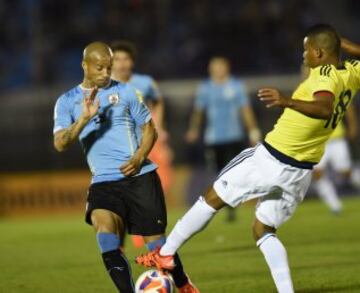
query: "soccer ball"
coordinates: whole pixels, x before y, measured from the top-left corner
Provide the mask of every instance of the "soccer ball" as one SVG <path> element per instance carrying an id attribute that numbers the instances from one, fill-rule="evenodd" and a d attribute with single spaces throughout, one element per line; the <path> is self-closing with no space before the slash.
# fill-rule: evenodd
<path id="1" fill-rule="evenodd" d="M 156 270 L 149 270 L 140 275 L 136 282 L 135 288 L 135 292 L 138 293 L 173 293 L 174 291 L 174 284 L 172 278 L 168 275 Z"/>

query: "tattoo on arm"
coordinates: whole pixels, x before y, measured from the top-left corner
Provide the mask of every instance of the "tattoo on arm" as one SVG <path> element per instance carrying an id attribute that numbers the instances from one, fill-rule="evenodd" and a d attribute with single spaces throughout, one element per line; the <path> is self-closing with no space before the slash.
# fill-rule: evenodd
<path id="1" fill-rule="evenodd" d="M 61 151 L 66 150 L 69 145 L 74 142 L 75 139 L 77 138 L 87 122 L 82 121 L 80 120 L 75 121 L 72 125 L 65 129 L 61 130 L 55 134 L 54 142 L 55 144 L 55 148 L 59 151 Z"/>
<path id="2" fill-rule="evenodd" d="M 60 140 L 61 138 L 61 143 L 65 145 L 69 144 L 73 139 L 73 132 L 76 127 L 77 123 L 78 125 L 78 120 L 71 125 L 71 126 L 64 130 L 64 131 L 61 135 Z"/>

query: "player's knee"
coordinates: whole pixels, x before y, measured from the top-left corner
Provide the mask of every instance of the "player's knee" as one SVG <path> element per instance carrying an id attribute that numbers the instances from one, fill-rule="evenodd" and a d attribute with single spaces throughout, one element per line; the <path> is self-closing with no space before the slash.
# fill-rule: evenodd
<path id="1" fill-rule="evenodd" d="M 346 180 L 349 180 L 351 177 L 351 170 L 344 170 L 339 173 L 341 173 L 341 177 Z"/>
<path id="2" fill-rule="evenodd" d="M 253 237 L 255 241 L 257 241 L 263 237 L 265 235 L 271 233 L 271 234 L 275 234 L 276 233 L 276 229 L 272 227 L 266 225 L 261 222 L 257 219 L 255 219 L 252 229 L 253 233 Z"/>
<path id="3" fill-rule="evenodd" d="M 110 213 L 107 213 L 102 211 L 94 210 L 91 215 L 91 218 L 92 224 L 94 228 L 97 233 L 113 233 L 117 234 L 118 230 L 116 220 Z"/>
<path id="4" fill-rule="evenodd" d="M 314 169 L 313 174 L 313 179 L 316 181 L 321 179 L 323 175 L 323 171 L 319 169 Z"/>
<path id="5" fill-rule="evenodd" d="M 210 187 L 205 194 L 204 198 L 206 203 L 210 206 L 216 210 L 219 210 L 225 206 L 226 204 L 217 194 L 213 187 Z"/>

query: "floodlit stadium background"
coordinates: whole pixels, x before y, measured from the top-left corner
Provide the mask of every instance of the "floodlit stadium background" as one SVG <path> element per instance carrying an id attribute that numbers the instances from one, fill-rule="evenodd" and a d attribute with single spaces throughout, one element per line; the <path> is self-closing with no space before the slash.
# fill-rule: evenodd
<path id="1" fill-rule="evenodd" d="M 187 145 L 183 138 L 189 122 L 195 90 L 199 81 L 207 76 L 207 62 L 212 55 L 226 55 L 231 61 L 233 73 L 244 79 L 263 134 L 269 130 L 281 112 L 274 110 L 268 111 L 256 98 L 255 93 L 261 86 L 274 86 L 289 95 L 300 80 L 300 65 L 302 61 L 302 37 L 307 27 L 315 23 L 328 22 L 335 26 L 341 35 L 360 43 L 360 2 L 356 0 L 315 0 L 311 1 L 251 0 L 207 1 L 135 0 L 73 1 L 29 0 L 15 1 L 5 0 L 0 3 L 1 40 L 0 57 L 1 63 L 0 94 L 0 224 L 18 218 L 64 216 L 83 213 L 90 176 L 80 147 L 77 143 L 67 152 L 59 154 L 54 151 L 52 139 L 53 107 L 58 96 L 82 80 L 81 60 L 83 47 L 90 42 L 97 40 L 108 42 L 117 39 L 127 39 L 135 42 L 138 48 L 137 72 L 149 74 L 158 80 L 166 105 L 166 125 L 170 135 L 169 142 L 174 154 L 174 177 L 166 199 L 171 209 L 191 203 L 209 183 L 215 174 L 205 166 L 204 149 L 203 144 Z M 359 140 L 351 145 L 355 168 L 360 156 Z M 353 190 L 342 189 L 342 195 L 357 196 Z M 359 100 L 354 102 L 358 111 Z"/>
<path id="2" fill-rule="evenodd" d="M 2 35 L 1 56 L 2 65 L 0 85 L 1 92 L 0 125 L 1 140 L 0 215 L 12 213 L 17 209 L 28 209 L 30 213 L 36 208 L 56 206 L 71 208 L 76 203 L 84 202 L 89 176 L 79 144 L 60 155 L 52 147 L 52 119 L 55 100 L 63 92 L 81 82 L 82 70 L 80 66 L 82 50 L 87 43 L 96 40 L 110 41 L 125 38 L 135 42 L 138 48 L 136 71 L 152 75 L 158 80 L 166 101 L 166 123 L 171 137 L 170 144 L 174 151 L 175 183 L 169 195 L 169 201 L 180 203 L 190 196 L 195 197 L 208 183 L 212 175 L 205 172 L 202 145 L 188 146 L 184 140 L 197 82 L 206 77 L 207 63 L 211 56 L 221 54 L 230 58 L 234 74 L 244 78 L 261 127 L 265 134 L 279 115 L 279 111 L 267 111 L 257 100 L 254 94 L 260 86 L 274 85 L 287 93 L 291 92 L 299 80 L 299 68 L 302 58 L 302 39 L 304 30 L 310 25 L 319 22 L 330 22 L 345 36 L 356 41 L 360 40 L 356 30 L 360 23 L 359 1 L 332 1 L 330 6 L 327 1 L 225 1 L 161 1 L 139 0 L 115 1 L 74 1 L 35 1 L 4 1 L 1 6 Z M 352 144 L 354 158 L 358 158 L 358 144 Z M 186 187 L 193 181 L 194 175 L 198 184 L 193 188 Z M 196 167 L 194 173 L 187 167 Z"/>

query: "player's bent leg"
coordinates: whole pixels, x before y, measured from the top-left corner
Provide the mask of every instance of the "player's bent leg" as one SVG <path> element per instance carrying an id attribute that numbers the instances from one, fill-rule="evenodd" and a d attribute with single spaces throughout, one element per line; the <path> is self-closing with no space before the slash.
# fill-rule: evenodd
<path id="1" fill-rule="evenodd" d="M 279 293 L 290 293 L 294 292 L 293 286 L 291 278 L 286 249 L 277 237 L 275 228 L 264 224 L 256 218 L 253 227 L 253 232 L 254 238 L 259 248 L 263 254 L 267 263 L 269 267 L 274 281 L 276 286 Z"/>
<path id="2" fill-rule="evenodd" d="M 194 205 L 188 211 L 177 223 L 169 235 L 165 244 L 160 251 L 160 255 L 166 256 L 167 255 L 174 255 L 179 248 L 189 239 L 194 235 L 204 229 L 209 222 L 217 212 L 220 209 L 226 205 L 216 193 L 213 187 L 209 188 L 204 197 L 200 197 Z"/>
<path id="3" fill-rule="evenodd" d="M 342 208 L 342 204 L 339 198 L 339 196 L 335 186 L 333 182 L 324 174 L 323 175 L 323 170 L 319 169 L 314 169 L 313 176 L 313 180 L 315 189 L 318 195 L 325 203 L 330 209 L 333 213 L 337 214 L 341 212 Z"/>
<path id="4" fill-rule="evenodd" d="M 165 244 L 166 240 L 165 235 L 156 235 L 154 236 L 145 236 L 144 239 L 147 247 L 152 253 L 153 251 L 154 258 L 158 257 L 158 261 L 162 261 L 162 268 L 167 266 L 167 270 L 172 276 L 176 287 L 179 288 L 179 292 L 190 293 L 196 293 L 200 291 L 191 283 L 189 278 L 186 274 L 179 256 L 177 253 L 173 256 L 163 257 L 159 257 L 158 253 L 161 247 Z"/>
<path id="5" fill-rule="evenodd" d="M 121 244 L 119 237 L 123 232 L 124 226 L 122 219 L 117 215 L 110 211 L 102 209 L 96 209 L 91 212 L 91 221 L 96 233 L 97 240 L 105 266 L 110 276 L 120 293 L 134 293 L 134 286 L 131 274 L 131 269 L 125 256 L 119 248 Z"/>
<path id="6" fill-rule="evenodd" d="M 257 219 L 256 218 L 253 224 L 253 230 L 252 228 L 253 233 L 253 236 L 255 240 L 256 241 L 260 240 L 262 237 L 268 234 L 276 234 L 276 229 L 273 227 L 268 226 L 264 224 Z"/>

